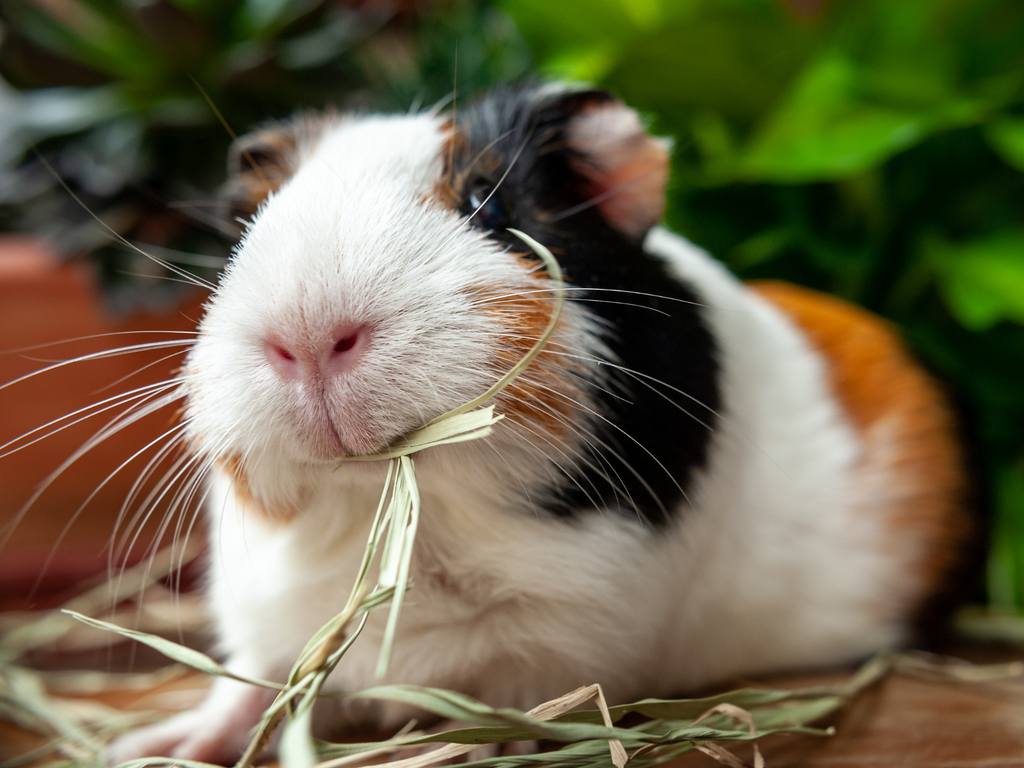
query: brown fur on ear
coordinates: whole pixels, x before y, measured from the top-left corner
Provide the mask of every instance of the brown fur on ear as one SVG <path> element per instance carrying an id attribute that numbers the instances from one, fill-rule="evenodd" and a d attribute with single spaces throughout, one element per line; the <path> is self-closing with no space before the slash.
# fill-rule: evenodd
<path id="1" fill-rule="evenodd" d="M 570 120 L 566 132 L 567 141 L 574 152 L 572 168 L 589 182 L 588 194 L 595 202 L 607 222 L 628 236 L 639 239 L 663 217 L 665 203 L 665 191 L 669 174 L 670 140 L 651 136 L 645 130 L 636 112 L 618 101 L 608 101 L 586 107 Z"/>
<path id="2" fill-rule="evenodd" d="M 236 223 L 238 219 L 249 221 L 269 195 L 277 190 L 294 175 L 305 156 L 315 147 L 327 127 L 338 120 L 336 114 L 310 114 L 268 124 L 237 139 L 231 146 L 228 162 L 228 179 L 221 191 L 229 221 Z"/>

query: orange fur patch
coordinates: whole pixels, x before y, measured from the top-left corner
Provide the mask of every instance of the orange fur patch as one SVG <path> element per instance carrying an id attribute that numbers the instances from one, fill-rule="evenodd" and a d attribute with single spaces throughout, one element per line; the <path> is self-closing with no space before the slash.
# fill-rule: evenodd
<path id="1" fill-rule="evenodd" d="M 285 130 L 264 130 L 252 135 L 252 143 L 260 142 L 259 154 L 252 154 L 243 146 L 235 151 L 234 164 L 241 167 L 244 161 L 248 167 L 231 178 L 225 193 L 237 210 L 251 215 L 256 212 L 260 204 L 294 174 L 295 169 L 297 142 L 294 134 Z"/>
<path id="2" fill-rule="evenodd" d="M 455 156 L 464 152 L 466 147 L 466 141 L 464 135 L 455 128 L 452 121 L 448 120 L 441 128 L 442 133 L 448 134 L 442 150 L 443 169 L 440 177 L 434 184 L 428 199 L 437 202 L 454 211 L 458 211 L 461 204 L 461 193 L 462 179 L 457 179 L 454 167 Z"/>
<path id="3" fill-rule="evenodd" d="M 963 503 L 966 483 L 961 454 L 955 438 L 953 421 L 944 397 L 935 382 L 917 365 L 890 324 L 866 311 L 841 300 L 811 290 L 779 282 L 755 282 L 750 287 L 789 316 L 826 360 L 834 393 L 865 441 L 879 430 L 888 430 L 880 436 L 893 445 L 893 457 L 889 467 L 894 477 L 891 509 L 886 522 L 894 537 L 892 544 L 900 548 L 909 536 L 922 544 L 917 573 L 926 595 L 940 587 L 958 560 L 962 546 L 972 527 Z"/>
<path id="4" fill-rule="evenodd" d="M 289 520 L 297 514 L 298 510 L 290 506 L 268 506 L 256 497 L 252 491 L 247 474 L 243 466 L 241 457 L 236 454 L 232 454 L 216 459 L 217 466 L 230 476 L 233 482 L 235 496 L 240 508 L 247 512 L 252 512 L 269 521 L 281 522 Z"/>
<path id="5" fill-rule="evenodd" d="M 572 430 L 573 414 L 579 408 L 573 403 L 581 401 L 582 393 L 572 372 L 574 365 L 570 359 L 558 354 L 558 340 L 554 336 L 529 367 L 498 396 L 498 412 L 517 423 L 541 428 L 551 435 L 564 437 Z M 494 315 L 503 332 L 490 362 L 496 379 L 508 372 L 524 357 L 543 334 L 551 318 L 553 300 L 545 284 L 539 282 L 530 287 L 504 290 L 491 288 L 474 293 L 474 302 L 477 308 Z M 527 268 L 534 269 L 537 264 L 524 254 L 519 257 Z"/>
<path id="6" fill-rule="evenodd" d="M 457 167 L 466 160 L 469 144 L 464 134 L 449 120 L 440 129 L 448 134 L 442 150 L 443 169 L 440 177 L 435 183 L 428 200 L 437 202 L 455 212 L 459 212 L 467 194 L 467 182 L 481 177 L 486 178 L 500 176 L 501 161 L 490 152 L 484 151 L 472 159 L 463 167 Z"/>

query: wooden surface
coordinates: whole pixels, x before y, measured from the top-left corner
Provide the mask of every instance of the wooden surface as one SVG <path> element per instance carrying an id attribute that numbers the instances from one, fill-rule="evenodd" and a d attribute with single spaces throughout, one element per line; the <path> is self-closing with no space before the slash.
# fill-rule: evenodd
<path id="1" fill-rule="evenodd" d="M 870 768 L 874 767 L 989 768 L 1024 766 L 1024 678 L 986 683 L 940 683 L 899 676 L 888 679 L 867 691 L 830 723 L 836 727 L 836 736 L 825 738 L 776 736 L 762 740 L 761 746 L 768 768 Z M 1024 657 L 1024 649 L 994 649 L 975 646 L 961 654 L 982 661 L 1006 661 Z M 842 682 L 845 676 L 832 674 L 766 681 L 774 686 L 792 687 Z M 699 768 L 720 765 L 705 755 L 690 755 L 671 764 L 677 768 Z M 749 763 L 752 751 L 740 748 L 735 753 Z"/>
<path id="2" fill-rule="evenodd" d="M 873 767 L 996 768 L 1024 765 L 1024 677 L 985 683 L 932 682 L 896 675 L 871 688 L 831 722 L 838 732 L 833 737 L 785 736 L 767 737 L 760 742 L 768 768 L 869 768 Z M 185 707 L 201 698 L 205 682 L 202 676 L 190 673 L 149 691 L 108 693 L 95 698 L 117 707 L 143 709 L 171 703 Z M 961 655 L 986 663 L 1024 658 L 1024 649 L 975 645 L 957 648 Z M 39 743 L 38 739 L 0 721 L 0 759 Z M 850 675 L 848 670 L 827 674 L 776 678 L 760 682 L 775 687 L 795 687 L 842 682 Z M 694 753 L 671 763 L 674 768 L 708 768 L 721 765 L 708 756 Z M 750 747 L 735 747 L 735 754 L 750 763 Z"/>

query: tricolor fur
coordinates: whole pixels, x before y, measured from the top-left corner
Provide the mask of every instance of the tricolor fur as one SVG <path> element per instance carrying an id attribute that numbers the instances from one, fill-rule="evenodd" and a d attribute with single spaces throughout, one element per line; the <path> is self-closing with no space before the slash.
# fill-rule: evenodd
<path id="1" fill-rule="evenodd" d="M 496 405 L 507 417 L 488 440 L 428 450 L 416 459 L 424 506 L 409 593 L 388 680 L 459 689 L 493 704 L 529 707 L 585 683 L 600 682 L 611 700 L 676 694 L 735 676 L 847 662 L 907 640 L 915 614 L 949 569 L 963 526 L 959 462 L 941 397 L 905 357 L 889 330 L 846 309 L 829 319 L 833 336 L 869 326 L 890 367 L 860 368 L 814 330 L 823 318 L 779 289 L 745 287 L 705 253 L 656 224 L 662 213 L 668 147 L 644 133 L 636 114 L 603 92 L 550 87 L 501 90 L 453 116 L 335 117 L 280 126 L 249 144 L 252 159 L 275 170 L 261 175 L 242 162 L 231 192 L 238 210 L 262 198 L 203 322 L 201 336 L 182 377 L 191 443 L 212 464 L 210 600 L 227 665 L 244 674 L 281 680 L 307 640 L 346 600 L 382 486 L 383 466 L 337 463 L 339 454 L 371 452 L 485 390 L 529 348 L 550 318 L 550 284 L 536 260 L 504 228 L 520 228 L 553 250 L 567 276 L 570 298 L 552 343 Z M 260 695 L 222 680 L 202 708 L 122 741 L 118 757 L 152 752 L 230 760 L 259 712 Z M 337 691 L 372 686 L 383 617 L 375 616 L 327 685 Z M 370 716 L 386 727 L 400 726 L 409 712 L 386 708 L 323 713 L 336 724 Z M 851 378 L 892 374 L 910 385 L 850 384 Z"/>

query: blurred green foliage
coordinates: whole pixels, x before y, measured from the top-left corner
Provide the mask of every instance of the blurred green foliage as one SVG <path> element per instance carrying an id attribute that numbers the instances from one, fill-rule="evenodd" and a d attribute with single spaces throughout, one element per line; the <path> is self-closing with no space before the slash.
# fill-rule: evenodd
<path id="1" fill-rule="evenodd" d="M 926 363 L 959 392 L 974 419 L 978 453 L 995 512 L 988 592 L 996 605 L 1024 607 L 1024 127 L 1024 4 L 1016 0 L 500 0 L 416 5 L 307 0 L 0 0 L 5 35 L 0 54 L 0 143 L 0 225 L 45 229 L 71 249 L 94 249 L 109 273 L 125 269 L 125 258 L 58 187 L 26 150 L 34 143 L 106 222 L 128 237 L 177 251 L 223 254 L 228 247 L 202 208 L 221 178 L 228 137 L 195 84 L 200 84 L 235 129 L 323 104 L 392 109 L 432 103 L 458 88 L 459 97 L 530 73 L 533 60 L 545 76 L 593 81 L 612 90 L 650 117 L 653 130 L 676 139 L 668 223 L 714 253 L 744 278 L 783 278 L 838 294 L 893 320 Z"/>
<path id="2" fill-rule="evenodd" d="M 798 4 L 818 11 L 804 16 L 780 0 L 502 0 L 501 4 L 517 21 L 547 76 L 599 82 L 650 116 L 654 131 L 675 137 L 674 175 L 668 223 L 727 262 L 743 278 L 784 278 L 839 295 L 892 319 L 928 365 L 960 393 L 973 419 L 984 482 L 989 482 L 995 517 L 988 592 L 996 605 L 1024 607 L 1024 19 L 1024 4 L 1016 0 L 849 0 Z"/>
<path id="3" fill-rule="evenodd" d="M 353 3 L 309 0 L 0 0 L 0 227 L 41 231 L 65 253 L 89 252 L 104 274 L 110 300 L 119 306 L 174 301 L 175 286 L 160 267 L 113 240 L 59 185 L 54 173 L 31 152 L 33 147 L 105 223 L 133 242 L 145 243 L 151 253 L 212 276 L 227 254 L 232 233 L 223 231 L 215 198 L 223 178 L 230 135 L 211 106 L 239 133 L 271 119 L 284 118 L 303 108 L 399 109 L 431 104 L 451 93 L 455 83 L 468 91 L 527 75 L 531 55 L 508 16 L 491 6 L 464 3 L 447 7 L 445 13 L 425 14 L 412 2 Z"/>

